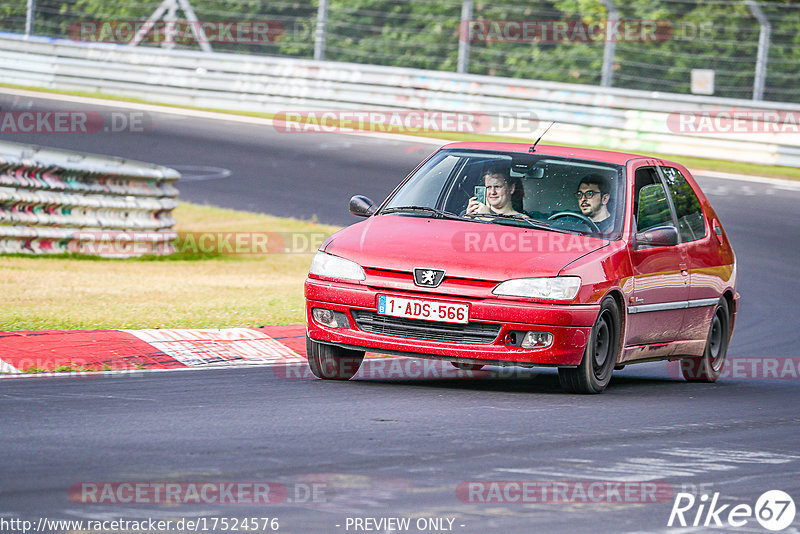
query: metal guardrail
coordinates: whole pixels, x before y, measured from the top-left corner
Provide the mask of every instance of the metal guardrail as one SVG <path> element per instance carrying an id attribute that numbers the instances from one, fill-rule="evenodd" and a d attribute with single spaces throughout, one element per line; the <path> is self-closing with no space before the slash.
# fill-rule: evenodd
<path id="1" fill-rule="evenodd" d="M 176 222 L 171 212 L 177 206 L 175 182 L 180 176 L 177 171 L 161 166 L 109 157 L 85 154 L 16 143 L 0 142 L 0 253 L 22 253 L 41 254 L 76 253 L 115 257 L 123 257 L 172 253 L 177 234 L 172 228 Z"/>
<path id="2" fill-rule="evenodd" d="M 548 133 L 546 141 L 597 146 L 633 152 L 663 153 L 800 167 L 800 131 L 780 122 L 800 118 L 800 105 L 640 91 L 380 66 L 268 57 L 86 43 L 0 34 L 0 78 L 15 84 L 65 90 L 94 91 L 109 95 L 143 98 L 156 102 L 208 108 L 271 113 L 304 110 L 420 110 L 466 112 L 491 116 L 491 125 L 483 132 L 532 139 L 541 121 L 555 121 L 559 124 Z M 675 131 L 676 114 L 735 112 L 751 111 L 755 118 L 744 120 L 742 132 L 713 131 L 706 133 Z M 511 128 L 502 125 L 511 117 L 528 117 L 516 121 Z"/>

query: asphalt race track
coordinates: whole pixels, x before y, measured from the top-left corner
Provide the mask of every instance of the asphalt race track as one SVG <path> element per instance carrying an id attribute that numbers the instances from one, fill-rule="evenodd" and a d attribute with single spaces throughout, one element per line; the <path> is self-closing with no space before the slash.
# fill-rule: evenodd
<path id="1" fill-rule="evenodd" d="M 800 187 L 699 177 L 737 251 L 742 305 L 729 356 L 737 372 L 713 385 L 686 383 L 663 363 L 632 366 L 618 373 L 602 396 L 562 395 L 555 372 L 538 370 L 509 373 L 500 369 L 461 378 L 433 366 L 419 378 L 397 377 L 380 361 L 365 362 L 366 378 L 345 383 L 325 382 L 267 367 L 223 370 L 134 373 L 90 378 L 0 380 L 0 444 L 4 456 L 0 473 L 0 520 L 76 520 L 205 519 L 206 531 L 225 532 L 220 518 L 279 518 L 279 532 L 385 532 L 390 524 L 356 520 L 410 518 L 409 532 L 703 532 L 711 497 L 718 493 L 717 508 L 728 504 L 721 521 L 737 503 L 752 506 L 765 491 L 779 489 L 800 500 L 800 398 L 797 263 L 800 240 L 796 226 Z M 184 200 L 346 225 L 356 220 L 347 213 L 347 198 L 359 192 L 380 201 L 435 146 L 428 143 L 345 135 L 279 133 L 268 126 L 155 113 L 149 131 L 101 134 L 0 134 L 0 140 L 27 142 L 139 159 L 182 168 L 189 178 L 178 184 Z M 288 492 L 279 503 L 263 505 L 204 502 L 200 504 L 94 503 L 69 489 L 84 482 L 101 486 L 105 483 L 276 483 Z M 572 492 L 593 480 L 659 489 L 658 499 L 610 496 L 596 503 L 573 492 L 566 501 L 533 490 L 525 500 L 506 481 L 538 482 L 537 489 L 565 481 Z M 0 94 L 1 109 L 109 109 L 80 104 Z M 697 494 L 697 504 L 685 513 L 688 527 L 667 526 L 677 492 Z M 724 526 L 719 532 L 767 532 L 753 516 L 740 527 Z M 762 378 L 759 362 L 778 361 L 782 379 Z M 702 494 L 710 497 L 695 526 Z M 784 531 L 800 532 L 800 516 Z"/>

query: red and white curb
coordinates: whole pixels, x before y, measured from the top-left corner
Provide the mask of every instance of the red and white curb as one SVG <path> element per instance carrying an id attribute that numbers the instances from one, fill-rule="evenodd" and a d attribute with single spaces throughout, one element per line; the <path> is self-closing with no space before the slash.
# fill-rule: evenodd
<path id="1" fill-rule="evenodd" d="M 289 325 L 258 328 L 110 330 L 72 331 L 26 331 L 0 332 L 0 377 L 33 376 L 60 372 L 126 371 L 144 369 L 172 369 L 205 368 L 238 365 L 279 365 L 305 362 L 305 325 Z"/>
<path id="2" fill-rule="evenodd" d="M 255 328 L 197 329 L 86 330 L 0 331 L 0 379 L 36 377 L 63 378 L 79 376 L 166 370 L 209 369 L 225 367 L 272 366 L 275 377 L 284 378 L 314 378 L 307 364 L 306 351 L 306 326 L 301 324 Z M 375 363 L 361 368 L 356 376 L 365 379 L 427 379 L 472 378 L 487 376 L 485 372 L 458 369 L 445 360 L 410 358 L 368 352 L 366 357 Z M 497 376 L 512 376 L 513 368 L 507 368 Z M 679 377 L 680 371 L 676 363 L 670 374 Z"/>

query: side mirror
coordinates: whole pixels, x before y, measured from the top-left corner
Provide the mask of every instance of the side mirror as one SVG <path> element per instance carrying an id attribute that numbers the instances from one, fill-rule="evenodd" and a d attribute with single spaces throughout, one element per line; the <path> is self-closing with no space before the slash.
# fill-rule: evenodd
<path id="1" fill-rule="evenodd" d="M 372 200 L 362 195 L 354 195 L 349 202 L 349 211 L 354 215 L 362 217 L 368 217 L 374 213 L 376 209 L 376 207 Z"/>
<path id="2" fill-rule="evenodd" d="M 679 238 L 678 230 L 673 226 L 662 226 L 635 233 L 635 248 L 645 248 L 665 246 L 673 246 L 678 244 Z"/>

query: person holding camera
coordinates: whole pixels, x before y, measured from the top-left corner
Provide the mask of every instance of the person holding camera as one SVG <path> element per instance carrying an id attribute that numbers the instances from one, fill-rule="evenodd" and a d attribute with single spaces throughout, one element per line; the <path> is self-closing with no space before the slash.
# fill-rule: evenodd
<path id="1" fill-rule="evenodd" d="M 521 211 L 524 192 L 522 184 L 519 180 L 513 180 L 505 169 L 489 169 L 484 173 L 483 178 L 485 189 L 485 202 L 481 202 L 476 195 L 470 198 L 466 211 L 466 215 L 498 214 L 513 215 L 524 215 Z"/>

